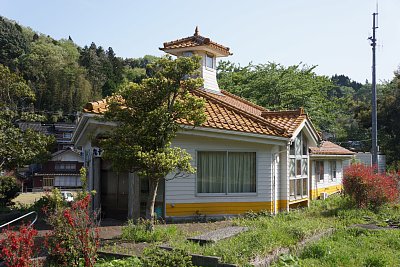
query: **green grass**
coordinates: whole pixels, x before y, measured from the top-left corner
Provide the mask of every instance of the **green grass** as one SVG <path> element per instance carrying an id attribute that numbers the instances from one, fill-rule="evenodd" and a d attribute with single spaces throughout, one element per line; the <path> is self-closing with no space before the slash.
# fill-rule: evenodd
<path id="1" fill-rule="evenodd" d="M 99 259 L 95 265 L 95 267 L 141 267 L 142 265 L 142 263 L 139 258 L 135 257 L 129 257 L 131 258 L 121 259 Z"/>
<path id="2" fill-rule="evenodd" d="M 140 223 L 135 224 L 131 221 L 128 221 L 128 224 L 122 228 L 122 239 L 137 242 L 146 242 L 151 243 L 169 241 L 179 238 L 182 234 L 180 230 L 174 225 L 170 226 L 158 226 L 154 228 L 154 231 L 147 231 L 148 222 L 144 221 L 138 222 Z"/>
<path id="3" fill-rule="evenodd" d="M 273 217 L 265 212 L 248 214 L 231 220 L 234 225 L 248 227 L 249 231 L 240 234 L 234 237 L 220 241 L 215 244 L 202 246 L 186 240 L 187 234 L 180 230 L 178 225 L 166 226 L 157 225 L 154 232 L 150 233 L 146 230 L 146 223 L 136 225 L 129 223 L 123 230 L 123 239 L 138 242 L 146 242 L 153 243 L 168 242 L 170 246 L 190 253 L 221 257 L 223 262 L 230 263 L 235 263 L 241 266 L 250 266 L 249 263 L 257 256 L 262 257 L 267 255 L 274 250 L 281 247 L 294 247 L 299 241 L 330 228 L 337 230 L 331 237 L 326 238 L 306 248 L 299 258 L 289 255 L 284 256 L 278 266 L 400 266 L 400 251 L 400 231 L 396 230 L 374 231 L 351 229 L 347 227 L 351 225 L 370 223 L 382 226 L 395 223 L 400 223 L 400 205 L 385 206 L 376 211 L 355 208 L 352 202 L 345 198 L 338 196 L 322 201 L 313 201 L 310 208 L 281 213 Z"/>
<path id="4" fill-rule="evenodd" d="M 329 228 L 333 228 L 342 231 L 348 226 L 353 224 L 372 223 L 384 225 L 390 219 L 394 220 L 399 219 L 399 206 L 387 206 L 375 213 L 369 210 L 356 209 L 348 199 L 337 196 L 323 201 L 314 201 L 309 209 L 293 210 L 288 213 L 281 213 L 275 216 L 271 216 L 265 213 L 260 213 L 258 216 L 253 214 L 238 218 L 232 220 L 234 224 L 240 226 L 247 226 L 250 230 L 228 239 L 220 241 L 216 244 L 203 246 L 189 242 L 183 239 L 176 239 L 170 242 L 172 246 L 193 253 L 221 257 L 223 262 L 239 264 L 241 266 L 247 266 L 249 262 L 257 256 L 264 256 L 276 249 L 280 247 L 293 247 L 295 244 L 304 239 Z M 370 258 L 371 264 L 375 261 Z M 337 246 L 341 246 L 338 242 Z"/>
<path id="5" fill-rule="evenodd" d="M 367 266 L 373 267 L 388 266 L 400 266 L 400 231 L 396 230 L 369 230 L 357 228 L 340 229 L 329 238 L 325 238 L 316 243 L 306 247 L 300 256 L 298 263 L 302 266 Z"/>

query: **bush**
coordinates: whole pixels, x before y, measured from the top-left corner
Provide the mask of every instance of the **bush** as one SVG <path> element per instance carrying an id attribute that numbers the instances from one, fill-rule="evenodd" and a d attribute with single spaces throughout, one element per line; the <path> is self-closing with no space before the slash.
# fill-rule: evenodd
<path id="1" fill-rule="evenodd" d="M 23 225 L 19 228 L 19 232 L 7 229 L 2 231 L 5 237 L 4 239 L 0 240 L 0 258 L 4 260 L 6 266 L 21 267 L 27 267 L 31 266 L 31 259 L 34 253 L 33 249 L 34 245 L 34 238 L 37 234 L 37 231 L 31 227 Z"/>
<path id="2" fill-rule="evenodd" d="M 151 248 L 144 251 L 144 257 L 142 261 L 144 267 L 192 267 L 194 266 L 191 261 L 191 256 L 185 252 L 181 250 L 175 249 L 171 251 L 167 251 L 162 249 L 156 248 Z"/>
<path id="3" fill-rule="evenodd" d="M 54 266 L 79 266 L 82 258 L 84 262 L 84 266 L 91 267 L 95 265 L 99 243 L 99 235 L 93 218 L 90 213 L 89 209 L 90 195 L 88 195 L 81 200 L 75 202 L 69 207 L 59 207 L 54 210 L 49 209 L 47 222 L 52 226 L 53 230 L 46 238 L 46 244 L 49 254 L 48 259 L 50 264 Z"/>
<path id="4" fill-rule="evenodd" d="M 399 196 L 398 183 L 397 175 L 389 175 L 376 173 L 376 168 L 366 166 L 362 164 L 354 164 L 345 169 L 343 181 L 344 193 L 350 197 L 356 203 L 357 207 L 362 208 L 369 207 L 374 209 L 379 207 L 386 203 L 397 201 Z"/>
<path id="5" fill-rule="evenodd" d="M 47 193 L 39 199 L 36 202 L 35 200 L 34 204 L 29 208 L 36 211 L 39 212 L 49 213 L 66 206 L 66 203 L 63 201 L 62 196 L 60 190 L 56 188 L 57 189 L 53 189 L 51 193 Z"/>
<path id="6" fill-rule="evenodd" d="M 8 205 L 11 201 L 13 199 L 17 196 L 20 191 L 20 187 L 18 183 L 17 182 L 16 178 L 9 176 L 0 176 L 0 206 L 4 206 Z"/>

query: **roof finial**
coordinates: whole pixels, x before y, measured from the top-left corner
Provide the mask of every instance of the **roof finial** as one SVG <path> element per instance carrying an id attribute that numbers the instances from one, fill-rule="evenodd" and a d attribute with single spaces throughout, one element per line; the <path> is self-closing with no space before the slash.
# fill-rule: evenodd
<path id="1" fill-rule="evenodd" d="M 198 36 L 199 34 L 198 26 L 196 26 L 194 36 Z"/>

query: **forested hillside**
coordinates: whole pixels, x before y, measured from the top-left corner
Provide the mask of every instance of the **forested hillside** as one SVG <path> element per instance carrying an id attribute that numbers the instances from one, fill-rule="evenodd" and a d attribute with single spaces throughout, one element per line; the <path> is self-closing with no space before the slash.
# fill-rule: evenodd
<path id="1" fill-rule="evenodd" d="M 3 80 L 11 74 L 21 79 L 21 83 L 26 84 L 33 94 L 31 101 L 19 104 L 18 108 L 33 113 L 44 115 L 47 121 L 70 121 L 86 102 L 100 99 L 115 92 L 121 84 L 129 82 L 139 82 L 148 75 L 145 67 L 156 58 L 152 56 L 134 59 L 130 58 L 124 59 L 116 55 L 111 47 L 106 49 L 93 43 L 82 48 L 75 44 L 70 36 L 59 41 L 0 16 L 0 84 L 13 84 Z M 227 61 L 221 61 L 218 67 L 218 79 L 221 88 L 241 96 L 269 109 L 275 110 L 304 108 L 324 137 L 342 145 L 365 151 L 370 150 L 371 108 L 371 83 L 360 83 L 352 80 L 345 75 L 336 75 L 332 77 L 317 75 L 314 71 L 315 67 L 303 65 L 285 66 L 275 63 L 269 63 L 256 65 L 250 64 L 244 67 Z M 388 163 L 399 161 L 400 147 L 400 121 L 398 117 L 400 113 L 400 72 L 395 72 L 392 80 L 378 85 L 378 117 L 379 143 L 382 152 L 386 154 Z M 10 90 L 15 87 L 6 87 Z"/>
<path id="2" fill-rule="evenodd" d="M 112 94 L 121 83 L 132 81 L 138 82 L 146 75 L 145 66 L 155 58 L 149 55 L 139 59 L 123 59 L 116 56 L 112 48 L 105 49 L 93 43 L 82 48 L 76 45 L 70 37 L 65 39 L 57 40 L 20 25 L 3 17 L 0 17 L 0 63 L 24 78 L 30 87 L 34 91 L 36 100 L 33 106 L 34 111 L 42 113 L 54 120 L 63 119 L 81 109 L 85 102 L 96 100 Z"/>

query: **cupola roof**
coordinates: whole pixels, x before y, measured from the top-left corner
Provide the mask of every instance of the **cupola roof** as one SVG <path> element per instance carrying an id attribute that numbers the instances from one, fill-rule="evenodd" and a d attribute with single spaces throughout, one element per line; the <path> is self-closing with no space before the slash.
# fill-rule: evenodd
<path id="1" fill-rule="evenodd" d="M 188 37 L 164 43 L 162 48 L 158 48 L 163 51 L 177 56 L 184 51 L 197 50 L 204 50 L 210 52 L 214 54 L 218 57 L 223 57 L 228 56 L 233 54 L 229 52 L 230 48 L 217 43 L 212 41 L 208 38 L 200 35 L 198 27 L 196 25 L 195 31 L 193 35 Z"/>

